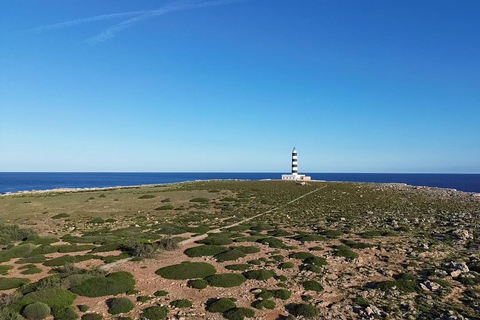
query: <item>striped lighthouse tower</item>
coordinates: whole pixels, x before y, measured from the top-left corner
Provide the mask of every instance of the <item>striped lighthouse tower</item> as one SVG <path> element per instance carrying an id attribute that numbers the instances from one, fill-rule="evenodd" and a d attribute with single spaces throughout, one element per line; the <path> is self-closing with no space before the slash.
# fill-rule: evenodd
<path id="1" fill-rule="evenodd" d="M 292 175 L 298 175 L 298 164 L 297 159 L 298 161 L 296 148 L 293 148 L 292 155 L 292 169 L 291 171 Z"/>

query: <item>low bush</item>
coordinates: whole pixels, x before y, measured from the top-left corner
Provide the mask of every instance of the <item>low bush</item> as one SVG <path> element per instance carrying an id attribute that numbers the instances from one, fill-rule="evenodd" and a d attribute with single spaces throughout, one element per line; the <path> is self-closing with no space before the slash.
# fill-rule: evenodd
<path id="1" fill-rule="evenodd" d="M 308 280 L 310 281 L 306 281 L 302 282 L 302 286 L 303 286 L 305 290 L 309 290 L 317 292 L 319 292 L 323 291 L 323 286 L 318 282 L 314 280 Z"/>
<path id="2" fill-rule="evenodd" d="M 74 307 L 67 307 L 65 308 L 56 309 L 54 308 L 53 310 L 54 320 L 75 320 L 79 318 L 78 314 L 77 314 L 73 308 Z"/>
<path id="3" fill-rule="evenodd" d="M 5 265 L 0 265 L 0 274 L 3 275 L 7 275 L 9 271 L 9 270 L 13 269 L 13 266 Z"/>
<path id="4" fill-rule="evenodd" d="M 5 320 L 24 320 L 24 318 L 17 312 L 9 308 L 3 307 L 5 308 L 0 308 L 0 319 Z"/>
<path id="5" fill-rule="evenodd" d="M 259 300 L 253 303 L 253 306 L 257 309 L 261 310 L 266 309 L 272 310 L 275 309 L 276 305 L 274 301 L 266 299 L 267 300 Z"/>
<path id="6" fill-rule="evenodd" d="M 212 313 L 223 313 L 227 311 L 236 307 L 235 303 L 232 299 L 228 298 L 221 298 L 207 303 L 207 305 L 206 310 Z"/>
<path id="7" fill-rule="evenodd" d="M 213 257 L 218 261 L 216 262 L 221 262 L 237 260 L 237 259 L 242 258 L 246 256 L 246 254 L 240 250 L 234 249 L 229 249 L 229 250 L 218 254 Z"/>
<path id="8" fill-rule="evenodd" d="M 244 271 L 249 269 L 253 266 L 249 264 L 232 264 L 234 265 L 229 265 L 225 266 L 226 269 L 236 271 Z"/>
<path id="9" fill-rule="evenodd" d="M 338 238 L 343 235 L 343 232 L 342 232 L 338 230 L 327 230 L 320 233 L 328 238 L 333 239 Z"/>
<path id="10" fill-rule="evenodd" d="M 294 252 L 289 255 L 290 258 L 303 260 L 312 257 L 316 256 L 309 252 Z"/>
<path id="11" fill-rule="evenodd" d="M 316 266 L 324 266 L 328 264 L 326 260 L 326 259 L 316 256 L 312 256 L 314 257 L 309 257 L 303 260 L 303 263 Z"/>
<path id="12" fill-rule="evenodd" d="M 251 270 L 243 273 L 244 277 L 248 279 L 255 280 L 267 280 L 275 276 L 275 272 L 271 270 L 261 269 L 257 270 Z"/>
<path id="13" fill-rule="evenodd" d="M 6 225 L 0 222 L 0 244 L 9 244 L 16 241 L 28 240 L 32 240 L 37 237 L 37 233 L 30 229 L 21 229 L 16 225 Z"/>
<path id="14" fill-rule="evenodd" d="M 70 217 L 70 215 L 66 213 L 62 213 L 52 216 L 52 219 L 61 219 Z"/>
<path id="15" fill-rule="evenodd" d="M 190 300 L 186 299 L 178 299 L 180 300 L 175 300 L 170 302 L 170 304 L 172 307 L 179 308 L 188 308 L 192 306 L 192 302 Z"/>
<path id="16" fill-rule="evenodd" d="M 126 313 L 132 310 L 135 306 L 135 305 L 130 299 L 123 297 L 119 297 L 121 298 L 114 298 L 107 301 L 108 308 L 109 306 L 108 312 L 113 315 L 124 313 Z"/>
<path id="17" fill-rule="evenodd" d="M 27 294 L 22 298 L 13 304 L 14 308 L 20 311 L 23 307 L 36 302 L 41 302 L 46 304 L 53 309 L 62 309 L 70 305 L 75 301 L 76 295 L 62 288 L 58 287 L 53 287 L 46 289 L 32 292 Z"/>
<path id="18" fill-rule="evenodd" d="M 302 234 L 294 237 L 294 239 L 303 243 L 305 242 L 318 241 L 325 241 L 328 239 L 324 236 L 315 234 Z"/>
<path id="19" fill-rule="evenodd" d="M 25 278 L 8 278 L 0 277 L 0 290 L 7 290 L 17 288 L 21 286 L 30 282 L 30 280 Z"/>
<path id="20" fill-rule="evenodd" d="M 152 199 L 156 197 L 155 195 L 150 195 L 151 194 L 147 195 L 143 195 L 137 198 L 140 199 Z"/>
<path id="21" fill-rule="evenodd" d="M 283 262 L 285 263 L 281 263 L 279 266 L 280 269 L 290 269 L 294 267 L 294 263 L 292 262 Z"/>
<path id="22" fill-rule="evenodd" d="M 164 210 L 173 210 L 174 208 L 174 206 L 170 204 L 165 204 L 167 205 L 163 205 L 154 209 L 155 210 L 159 211 Z"/>
<path id="23" fill-rule="evenodd" d="M 251 309 L 247 308 L 240 307 L 242 308 L 236 308 L 229 310 L 228 311 L 224 313 L 224 317 L 229 320 L 242 320 L 246 318 L 250 318 L 255 316 L 255 312 Z"/>
<path id="24" fill-rule="evenodd" d="M 226 273 L 224 274 L 212 275 L 205 278 L 205 279 L 209 284 L 210 286 L 219 287 L 227 287 L 225 288 L 238 286 L 242 284 L 246 281 L 246 279 L 243 275 L 234 273 Z"/>
<path id="25" fill-rule="evenodd" d="M 291 233 L 285 230 L 281 229 L 277 229 L 266 232 L 268 233 L 266 234 L 273 237 L 283 237 L 291 235 Z"/>
<path id="26" fill-rule="evenodd" d="M 36 254 L 31 256 L 19 259 L 16 263 L 18 264 L 37 263 L 42 263 L 46 261 L 46 257 L 44 255 L 40 254 Z"/>
<path id="27" fill-rule="evenodd" d="M 202 279 L 193 279 L 195 280 L 191 280 L 187 283 L 188 287 L 196 289 L 204 289 L 208 286 L 208 282 L 206 280 Z"/>
<path id="28" fill-rule="evenodd" d="M 84 313 L 88 311 L 89 310 L 89 306 L 87 305 L 77 305 L 77 307 L 79 310 L 79 311 Z"/>
<path id="29" fill-rule="evenodd" d="M 89 314 L 84 314 L 81 319 L 84 320 L 102 320 L 103 318 L 104 317 L 100 314 L 94 313 L 87 313 Z"/>
<path id="30" fill-rule="evenodd" d="M 284 248 L 286 247 L 282 240 L 278 239 L 274 237 L 266 237 L 268 238 L 263 238 L 256 241 L 257 242 L 262 244 L 267 245 L 272 248 Z"/>
<path id="31" fill-rule="evenodd" d="M 348 259 L 354 259 L 358 258 L 359 255 L 350 249 L 350 247 L 343 245 L 341 246 L 337 246 L 336 245 L 335 250 L 333 253 L 334 255 L 344 257 Z"/>
<path id="32" fill-rule="evenodd" d="M 147 308 L 143 310 L 141 315 L 141 319 L 148 320 L 163 320 L 167 317 L 168 311 L 167 307 L 161 306 L 153 306 Z"/>
<path id="33" fill-rule="evenodd" d="M 88 222 L 88 223 L 93 224 L 101 224 L 105 223 L 105 220 L 103 218 L 99 217 L 96 217 L 94 218 L 89 221 Z"/>
<path id="34" fill-rule="evenodd" d="M 94 255 L 86 254 L 88 255 L 80 255 L 74 256 L 66 255 L 49 260 L 43 263 L 44 266 L 54 267 L 57 266 L 63 266 L 67 264 L 71 264 L 89 260 L 96 259 L 100 259 L 101 257 Z"/>
<path id="35" fill-rule="evenodd" d="M 291 297 L 291 293 L 289 290 L 283 289 L 277 289 L 273 290 L 269 290 L 269 291 L 273 296 L 273 297 L 278 299 L 285 300 L 289 299 Z"/>
<path id="36" fill-rule="evenodd" d="M 156 291 L 154 294 L 154 296 L 159 297 L 168 295 L 168 292 L 163 290 L 158 290 L 160 291 Z"/>
<path id="37" fill-rule="evenodd" d="M 234 242 L 228 234 L 221 233 L 219 234 L 212 234 L 208 235 L 208 237 L 197 242 L 204 244 L 209 245 L 228 245 Z"/>
<path id="38" fill-rule="evenodd" d="M 308 304 L 298 303 L 299 304 L 294 304 L 290 305 L 288 309 L 291 314 L 295 316 L 300 317 L 310 318 L 317 317 L 319 314 L 319 310 L 313 306 Z"/>
<path id="39" fill-rule="evenodd" d="M 343 240 L 342 243 L 343 243 L 351 248 L 358 249 L 364 249 L 372 247 L 376 246 L 375 245 L 367 243 L 360 242 L 351 240 Z"/>
<path id="40" fill-rule="evenodd" d="M 213 256 L 226 251 L 229 249 L 227 248 L 222 246 L 214 245 L 203 245 L 191 248 L 190 248 L 184 251 L 184 255 L 185 254 L 189 257 L 198 257 L 209 256 Z"/>
<path id="41" fill-rule="evenodd" d="M 216 272 L 215 268 L 210 264 L 202 262 L 189 262 L 187 261 L 180 264 L 168 266 L 157 270 L 156 274 L 168 279 L 183 280 L 195 278 L 204 278 L 208 276 L 214 275 Z"/>
<path id="42" fill-rule="evenodd" d="M 142 303 L 149 301 L 153 299 L 153 297 L 147 296 L 138 296 L 136 300 L 139 302 L 143 302 Z"/>
<path id="43" fill-rule="evenodd" d="M 254 246 L 237 246 L 233 247 L 230 247 L 230 249 L 233 249 L 238 250 L 244 253 L 245 254 L 251 254 L 260 252 L 262 250 L 258 247 Z"/>
<path id="44" fill-rule="evenodd" d="M 51 312 L 51 311 L 50 307 L 46 304 L 41 302 L 36 302 L 26 306 L 22 312 L 22 315 L 26 318 L 30 320 L 40 320 L 45 318 L 49 316 Z"/>
<path id="45" fill-rule="evenodd" d="M 0 262 L 6 262 L 12 259 L 17 258 L 22 258 L 27 256 L 30 255 L 35 248 L 35 245 L 28 243 L 24 244 L 22 244 L 15 246 L 9 247 L 5 250 L 0 251 Z"/>
<path id="46" fill-rule="evenodd" d="M 83 296 L 92 297 L 97 297 L 111 295 L 121 294 L 134 289 L 135 281 L 131 273 L 121 271 L 109 274 L 105 277 L 96 277 L 88 279 L 84 281 L 78 285 L 72 286 L 71 291 L 75 293 Z"/>
<path id="47" fill-rule="evenodd" d="M 38 268 L 36 265 L 32 264 L 31 265 L 27 265 L 21 273 L 21 274 L 28 275 L 33 274 L 37 274 L 42 272 L 42 269 Z"/>

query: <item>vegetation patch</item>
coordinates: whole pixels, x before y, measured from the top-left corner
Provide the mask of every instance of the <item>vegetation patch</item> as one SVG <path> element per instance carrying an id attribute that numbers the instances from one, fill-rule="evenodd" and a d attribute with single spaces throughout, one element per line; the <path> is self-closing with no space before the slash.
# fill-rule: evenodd
<path id="1" fill-rule="evenodd" d="M 141 315 L 141 319 L 156 320 L 163 320 L 167 317 L 168 313 L 168 309 L 166 307 L 162 306 L 153 306 L 143 310 Z"/>
<path id="2" fill-rule="evenodd" d="M 213 256 L 226 251 L 229 249 L 227 248 L 222 246 L 214 245 L 203 245 L 201 246 L 193 247 L 186 250 L 183 252 L 189 257 L 196 257 L 209 256 Z"/>
<path id="3" fill-rule="evenodd" d="M 273 296 L 275 298 L 283 300 L 287 300 L 291 297 L 291 293 L 289 290 L 283 289 L 275 289 L 273 290 L 269 290 L 269 291 Z"/>
<path id="4" fill-rule="evenodd" d="M 207 303 L 207 305 L 206 309 L 208 312 L 215 313 L 223 313 L 227 311 L 236 307 L 235 303 L 232 299 L 228 298 L 219 298 L 221 299 L 216 299 Z"/>
<path id="5" fill-rule="evenodd" d="M 104 317 L 100 314 L 94 313 L 87 313 L 89 314 L 84 314 L 81 319 L 84 320 L 102 320 L 103 318 Z M 118 320 L 118 318 L 116 319 Z"/>
<path id="6" fill-rule="evenodd" d="M 316 256 L 312 256 L 314 257 L 309 257 L 303 260 L 303 263 L 306 264 L 317 266 L 324 266 L 328 264 L 326 259 Z"/>
<path id="7" fill-rule="evenodd" d="M 288 311 L 293 315 L 297 317 L 313 318 L 318 316 L 319 314 L 319 310 L 313 306 L 308 304 L 299 303 L 297 304 L 293 304 L 289 306 L 288 307 Z"/>
<path id="8" fill-rule="evenodd" d="M 177 308 L 188 308 L 192 306 L 192 302 L 190 300 L 186 299 L 179 299 L 171 302 L 170 303 L 171 306 Z"/>
<path id="9" fill-rule="evenodd" d="M 143 195 L 137 198 L 140 199 L 152 199 L 156 197 L 155 195 L 147 194 L 148 195 Z"/>
<path id="10" fill-rule="evenodd" d="M 208 237 L 204 239 L 198 242 L 204 244 L 209 245 L 228 245 L 232 243 L 233 243 L 233 241 L 229 235 L 224 233 L 219 233 L 221 234 L 212 234 L 208 235 Z"/>
<path id="11" fill-rule="evenodd" d="M 130 299 L 123 297 L 119 298 L 114 298 L 107 301 L 108 308 L 109 306 L 108 312 L 113 315 L 124 313 L 126 313 L 132 310 L 135 306 L 135 305 Z"/>
<path id="12" fill-rule="evenodd" d="M 225 266 L 226 269 L 234 271 L 244 271 L 249 269 L 253 266 L 250 264 L 232 264 L 234 265 L 229 265 Z"/>
<path id="13" fill-rule="evenodd" d="M 30 282 L 30 280 L 26 278 L 8 278 L 0 277 L 0 290 L 7 290 L 17 288 L 21 286 Z"/>
<path id="14" fill-rule="evenodd" d="M 192 199 L 191 198 L 190 202 L 197 203 L 209 203 L 210 200 L 207 198 L 197 197 Z"/>
<path id="15" fill-rule="evenodd" d="M 289 255 L 290 258 L 303 260 L 311 257 L 315 257 L 316 256 L 309 252 L 294 252 Z"/>
<path id="16" fill-rule="evenodd" d="M 9 270 L 13 269 L 13 266 L 5 265 L 0 265 L 0 274 L 3 275 L 7 275 L 9 271 Z"/>
<path id="17" fill-rule="evenodd" d="M 166 279 L 185 280 L 195 278 L 204 278 L 208 276 L 214 275 L 216 272 L 215 268 L 210 264 L 202 262 L 189 262 L 187 261 L 180 264 L 168 266 L 157 270 L 156 274 L 161 276 Z"/>
<path id="18" fill-rule="evenodd" d="M 285 263 L 281 263 L 279 266 L 280 269 L 290 269 L 294 267 L 295 266 L 293 262 L 283 262 Z"/>
<path id="19" fill-rule="evenodd" d="M 220 262 L 230 261 L 245 257 L 246 255 L 243 251 L 235 249 L 229 249 L 229 250 L 218 254 L 214 256 L 217 261 Z"/>
<path id="20" fill-rule="evenodd" d="M 375 245 L 367 243 L 350 240 L 343 240 L 342 243 L 347 246 L 351 248 L 358 249 L 364 249 L 372 247 L 376 246 Z"/>
<path id="21" fill-rule="evenodd" d="M 350 249 L 350 247 L 343 245 L 341 246 L 334 246 L 335 250 L 333 253 L 334 255 L 347 258 L 348 259 L 354 259 L 358 258 L 359 255 Z"/>
<path id="22" fill-rule="evenodd" d="M 70 215 L 66 213 L 62 213 L 52 216 L 52 219 L 61 219 L 70 217 Z"/>
<path id="23" fill-rule="evenodd" d="M 20 310 L 25 306 L 37 302 L 41 302 L 46 304 L 53 309 L 62 309 L 71 305 L 75 301 L 76 295 L 60 287 L 53 287 L 46 289 L 32 292 L 27 294 L 13 305 L 15 309 Z"/>
<path id="24" fill-rule="evenodd" d="M 274 237 L 268 237 L 257 240 L 256 242 L 266 245 L 267 245 L 272 248 L 284 248 L 286 247 L 282 240 L 278 239 Z"/>
<path id="25" fill-rule="evenodd" d="M 41 302 L 34 302 L 34 303 L 27 305 L 22 312 L 22 315 L 26 318 L 30 320 L 39 320 L 44 319 L 50 315 L 51 311 L 50 307 L 46 304 Z"/>
<path id="26" fill-rule="evenodd" d="M 319 292 L 323 291 L 323 286 L 318 282 L 314 280 L 308 280 L 310 281 L 306 281 L 302 282 L 302 286 L 303 286 L 305 290 L 316 291 L 314 292 Z"/>
<path id="27" fill-rule="evenodd" d="M 224 274 L 212 275 L 205 278 L 205 279 L 208 283 L 210 286 L 219 287 L 226 287 L 224 288 L 234 287 L 238 286 L 242 284 L 246 281 L 246 279 L 243 275 L 235 273 L 226 273 Z"/>
<path id="28" fill-rule="evenodd" d="M 208 282 L 206 280 L 202 279 L 193 279 L 195 280 L 191 280 L 187 283 L 188 287 L 196 289 L 204 289 L 208 286 Z"/>
<path id="29" fill-rule="evenodd" d="M 295 236 L 294 239 L 303 243 L 305 242 L 318 241 L 325 241 L 328 239 L 324 236 L 315 234 L 302 234 Z"/>
<path id="30" fill-rule="evenodd" d="M 255 314 L 254 310 L 248 308 L 242 308 L 244 307 L 239 308 L 236 308 L 229 310 L 223 314 L 226 319 L 233 320 L 242 320 L 246 318 L 250 318 L 255 316 Z"/>
<path id="31" fill-rule="evenodd" d="M 266 309 L 271 310 L 275 309 L 276 305 L 274 301 L 266 299 L 267 300 L 259 300 L 253 303 L 253 306 L 257 309 L 261 310 Z"/>
<path id="32" fill-rule="evenodd" d="M 251 270 L 243 273 L 243 274 L 245 277 L 245 278 L 253 280 L 267 280 L 275 276 L 275 272 L 271 270 L 261 269 L 257 270 Z"/>
<path id="33" fill-rule="evenodd" d="M 78 315 L 73 308 L 74 307 L 68 307 L 55 309 L 55 307 L 53 310 L 54 320 L 75 320 L 79 318 Z"/>
<path id="34" fill-rule="evenodd" d="M 166 210 L 173 210 L 174 208 L 174 206 L 170 204 L 165 204 L 167 205 L 163 205 L 154 209 L 155 210 L 159 211 Z"/>
<path id="35" fill-rule="evenodd" d="M 72 287 L 71 290 L 73 292 L 80 295 L 90 297 L 98 297 L 110 295 L 115 295 L 123 293 L 134 289 L 135 281 L 131 273 L 122 271 L 120 272 L 111 273 L 104 277 L 98 277 L 90 278 L 84 281 L 78 285 Z"/>

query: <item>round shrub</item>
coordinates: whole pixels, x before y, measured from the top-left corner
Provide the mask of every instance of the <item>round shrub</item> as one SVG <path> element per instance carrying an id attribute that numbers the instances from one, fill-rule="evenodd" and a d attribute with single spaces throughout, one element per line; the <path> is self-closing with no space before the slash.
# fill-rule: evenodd
<path id="1" fill-rule="evenodd" d="M 54 307 L 53 311 L 54 319 L 63 320 L 75 320 L 79 318 L 78 314 L 77 314 L 73 308 L 74 307 L 66 307 L 68 308 L 55 309 Z"/>
<path id="2" fill-rule="evenodd" d="M 42 302 L 46 304 L 51 308 L 55 310 L 60 310 L 66 307 L 71 305 L 74 301 L 76 297 L 74 294 L 62 288 L 58 287 L 55 287 L 42 290 L 36 291 L 26 294 L 23 298 L 16 302 L 16 303 L 20 308 L 35 302 Z"/>
<path id="3" fill-rule="evenodd" d="M 189 257 L 198 257 L 209 256 L 213 256 L 226 251 L 229 249 L 227 248 L 222 246 L 214 245 L 201 245 L 203 246 L 199 246 L 191 248 L 190 248 L 184 251 L 184 254 L 188 256 Z"/>
<path id="4" fill-rule="evenodd" d="M 78 305 L 77 307 L 79 310 L 80 311 L 84 313 L 85 312 L 89 310 L 89 306 L 85 305 Z"/>
<path id="5" fill-rule="evenodd" d="M 238 286 L 242 284 L 246 281 L 246 279 L 243 275 L 239 274 L 231 273 L 224 273 L 226 274 L 212 275 L 205 278 L 205 279 L 208 283 L 210 286 L 219 287 L 227 287 L 225 288 Z"/>
<path id="6" fill-rule="evenodd" d="M 260 280 L 266 280 L 273 277 L 276 274 L 271 270 L 262 269 L 258 270 L 254 270 L 248 271 L 243 274 L 247 279 Z"/>
<path id="7" fill-rule="evenodd" d="M 304 263 L 307 264 L 318 266 L 323 266 L 327 265 L 327 263 L 326 259 L 316 256 L 312 256 L 314 257 L 310 257 L 303 260 Z"/>
<path id="8" fill-rule="evenodd" d="M 89 313 L 84 315 L 83 315 L 81 319 L 84 320 L 102 320 L 103 318 L 104 317 L 100 314 L 94 313 Z"/>
<path id="9" fill-rule="evenodd" d="M 276 305 L 274 301 L 270 300 L 260 300 L 255 303 L 254 302 L 254 307 L 260 310 L 267 309 L 271 310 L 275 309 L 275 308 Z"/>
<path id="10" fill-rule="evenodd" d="M 5 307 L 0 309 L 0 319 L 11 320 L 24 320 L 24 316 L 23 318 L 19 313 L 9 308 Z"/>
<path id="11" fill-rule="evenodd" d="M 291 258 L 303 260 L 307 258 L 313 257 L 315 256 L 311 253 L 307 252 L 296 252 L 292 253 L 288 256 Z"/>
<path id="12" fill-rule="evenodd" d="M 131 300 L 127 298 L 122 297 L 120 298 L 114 298 L 108 301 L 107 303 L 109 307 L 108 312 L 113 315 L 119 314 L 122 313 L 126 313 L 132 310 L 135 306 L 135 305 Z"/>
<path id="13" fill-rule="evenodd" d="M 154 306 L 144 309 L 141 315 L 141 319 L 150 320 L 163 320 L 167 317 L 168 311 L 167 307 L 161 306 Z"/>
<path id="14" fill-rule="evenodd" d="M 158 290 L 160 291 L 156 291 L 154 294 L 154 296 L 158 297 L 165 296 L 169 293 L 168 292 L 163 290 Z"/>
<path id="15" fill-rule="evenodd" d="M 115 295 L 123 293 L 134 289 L 135 281 L 132 274 L 128 272 L 121 271 L 109 274 L 105 277 L 96 277 L 88 279 L 84 281 L 78 285 L 72 286 L 71 291 L 80 295 L 90 297 L 98 297 L 110 295 Z"/>
<path id="16" fill-rule="evenodd" d="M 170 303 L 171 306 L 177 308 L 188 308 L 192 306 L 192 302 L 190 300 L 186 299 L 178 299 L 180 300 L 175 300 L 171 302 Z"/>
<path id="17" fill-rule="evenodd" d="M 294 263 L 292 262 L 283 262 L 285 263 L 281 263 L 279 266 L 280 269 L 289 269 L 294 267 Z"/>
<path id="18" fill-rule="evenodd" d="M 246 318 L 250 318 L 255 316 L 255 312 L 251 309 L 247 308 L 240 307 L 242 308 L 236 308 L 229 310 L 225 312 L 224 317 L 229 320 L 242 320 Z"/>
<path id="19" fill-rule="evenodd" d="M 344 245 L 340 246 L 335 247 L 334 255 L 342 257 L 344 257 L 347 259 L 354 259 L 358 258 L 359 255 L 355 252 L 349 247 Z"/>
<path id="20" fill-rule="evenodd" d="M 228 235 L 224 234 L 211 234 L 206 238 L 198 242 L 208 245 L 227 245 L 233 243 L 233 241 Z"/>
<path id="21" fill-rule="evenodd" d="M 278 299 L 285 300 L 286 300 L 290 298 L 291 297 L 291 293 L 289 290 L 283 289 L 276 289 L 274 290 L 269 290 L 270 293 L 274 295 L 272 296 Z"/>
<path id="22" fill-rule="evenodd" d="M 310 281 L 306 281 L 302 282 L 302 286 L 303 286 L 305 290 L 309 290 L 319 292 L 323 291 L 323 286 L 318 282 L 314 280 L 308 280 Z"/>
<path id="23" fill-rule="evenodd" d="M 157 270 L 156 273 L 164 278 L 168 279 L 183 280 L 195 278 L 203 278 L 215 274 L 216 272 L 215 268 L 211 264 L 200 262 L 189 262 L 187 261 L 180 264 L 168 266 Z"/>
<path id="24" fill-rule="evenodd" d="M 226 269 L 236 271 L 244 271 L 252 267 L 250 264 L 232 264 L 234 265 L 229 265 L 225 266 Z"/>
<path id="25" fill-rule="evenodd" d="M 40 320 L 45 318 L 50 315 L 51 310 L 49 306 L 47 304 L 40 302 L 36 302 L 26 306 L 22 313 L 23 316 L 28 319 L 35 320 Z"/>
<path id="26" fill-rule="evenodd" d="M 312 305 L 299 303 L 300 304 L 294 304 L 290 306 L 289 311 L 292 315 L 297 316 L 301 316 L 307 318 L 317 317 L 319 313 L 319 310 L 313 306 Z"/>
<path id="27" fill-rule="evenodd" d="M 236 260 L 240 258 L 245 257 L 246 255 L 243 251 L 236 249 L 230 249 L 230 250 L 220 253 L 214 256 L 215 258 L 218 262 L 222 262 Z"/>
<path id="28" fill-rule="evenodd" d="M 236 306 L 235 302 L 231 299 L 227 298 L 221 298 L 212 302 L 207 305 L 206 310 L 212 313 L 222 313 L 227 311 L 236 307 Z"/>
<path id="29" fill-rule="evenodd" d="M 208 282 L 206 280 L 202 279 L 196 279 L 194 280 L 190 280 L 187 285 L 188 285 L 188 287 L 196 289 L 204 289 L 208 286 Z"/>

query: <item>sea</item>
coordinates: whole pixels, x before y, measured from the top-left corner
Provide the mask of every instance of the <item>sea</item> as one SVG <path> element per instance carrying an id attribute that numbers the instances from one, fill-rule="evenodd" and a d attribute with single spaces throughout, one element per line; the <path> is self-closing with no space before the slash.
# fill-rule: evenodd
<path id="1" fill-rule="evenodd" d="M 224 172 L 220 173 L 208 172 L 178 172 L 138 173 L 90 172 L 86 173 L 78 172 L 73 173 L 57 172 L 0 172 L 0 194 L 22 191 L 43 190 L 62 188 L 96 188 L 153 184 L 158 184 L 215 179 L 236 179 L 247 180 L 280 179 L 282 173 L 268 173 Z M 393 173 L 304 173 L 316 180 L 387 183 L 403 183 L 415 186 L 424 186 L 455 189 L 460 191 L 480 193 L 480 174 L 415 174 Z"/>

